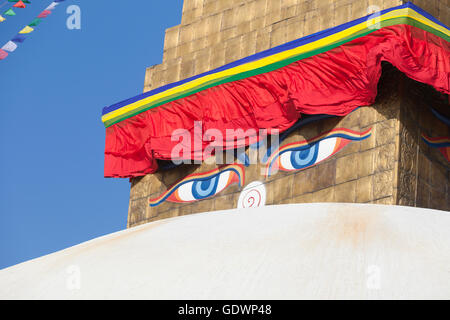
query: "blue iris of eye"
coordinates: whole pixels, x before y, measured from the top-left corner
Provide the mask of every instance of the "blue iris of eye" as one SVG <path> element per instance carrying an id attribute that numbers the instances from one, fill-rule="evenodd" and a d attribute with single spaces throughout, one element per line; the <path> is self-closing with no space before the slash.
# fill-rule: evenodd
<path id="1" fill-rule="evenodd" d="M 290 157 L 291 165 L 296 169 L 300 169 L 309 166 L 313 165 L 316 161 L 318 154 L 318 144 L 316 143 L 312 145 L 305 149 L 299 150 L 292 150 L 291 153 Z"/>
<path id="2" fill-rule="evenodd" d="M 197 181 L 194 181 L 192 187 L 192 192 L 193 196 L 197 199 L 202 199 L 214 195 L 216 192 L 217 187 L 218 183 L 218 176 L 209 179 Z"/>

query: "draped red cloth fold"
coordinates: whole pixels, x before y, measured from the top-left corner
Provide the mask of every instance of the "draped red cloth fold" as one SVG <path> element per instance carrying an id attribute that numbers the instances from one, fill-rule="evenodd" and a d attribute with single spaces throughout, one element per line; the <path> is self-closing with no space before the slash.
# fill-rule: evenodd
<path id="1" fill-rule="evenodd" d="M 278 70 L 217 86 L 144 112 L 106 128 L 105 165 L 104 177 L 133 177 L 155 172 L 158 168 L 156 159 L 170 160 L 172 148 L 180 142 L 170 140 L 175 129 L 187 129 L 194 134 L 194 121 L 202 121 L 203 132 L 212 128 L 220 130 L 225 137 L 225 129 L 277 129 L 284 131 L 297 121 L 302 114 L 326 114 L 343 116 L 360 106 L 372 105 L 377 94 L 377 86 L 381 73 L 381 61 L 387 61 L 411 78 L 429 85 L 444 93 L 449 94 L 450 56 L 449 43 L 441 38 L 421 29 L 407 25 L 399 25 L 390 27 L 386 27 L 321 54 L 292 63 Z M 201 146 L 202 150 L 209 144 L 205 142 Z"/>

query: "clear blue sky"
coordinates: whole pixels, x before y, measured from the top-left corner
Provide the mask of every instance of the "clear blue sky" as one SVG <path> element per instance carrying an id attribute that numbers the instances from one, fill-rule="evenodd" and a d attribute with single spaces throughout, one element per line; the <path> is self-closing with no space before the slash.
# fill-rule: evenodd
<path id="1" fill-rule="evenodd" d="M 59 5 L 51 15 L 44 20 L 18 49 L 0 62 L 0 144 L 1 148 L 0 167 L 0 269 L 72 246 L 99 236 L 125 229 L 126 225 L 130 184 L 128 179 L 103 179 L 104 127 L 100 119 L 102 107 L 141 93 L 143 89 L 145 68 L 151 65 L 161 63 L 165 29 L 181 23 L 182 0 L 147 1 L 68 0 Z M 15 9 L 17 15 L 0 24 L 0 47 L 37 16 L 53 0 L 34 0 L 26 9 Z M 66 8 L 74 3 L 81 8 L 81 30 L 68 30 Z"/>

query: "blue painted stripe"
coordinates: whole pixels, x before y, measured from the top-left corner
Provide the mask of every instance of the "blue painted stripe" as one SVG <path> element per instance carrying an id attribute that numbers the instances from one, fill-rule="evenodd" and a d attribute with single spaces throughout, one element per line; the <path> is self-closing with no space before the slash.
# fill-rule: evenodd
<path id="1" fill-rule="evenodd" d="M 450 147 L 450 142 L 442 143 L 437 143 L 431 142 L 427 140 L 423 137 L 422 136 L 423 141 L 429 146 L 435 148 L 445 148 Z"/>
<path id="2" fill-rule="evenodd" d="M 435 116 L 437 118 L 442 122 L 448 126 L 450 126 L 450 119 L 446 118 L 445 116 L 441 114 L 433 108 L 431 106 L 430 108 L 432 112 Z"/>

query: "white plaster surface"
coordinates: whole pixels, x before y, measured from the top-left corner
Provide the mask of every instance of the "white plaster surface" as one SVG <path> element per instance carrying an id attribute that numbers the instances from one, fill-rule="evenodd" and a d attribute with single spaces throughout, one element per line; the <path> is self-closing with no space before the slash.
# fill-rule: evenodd
<path id="1" fill-rule="evenodd" d="M 328 203 L 269 206 L 251 209 L 240 209 L 191 215 L 164 220 L 115 233 L 36 259 L 0 271 L 0 299 L 262 299 L 415 299 L 450 299 L 450 212 L 394 206 Z"/>

